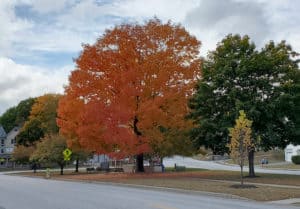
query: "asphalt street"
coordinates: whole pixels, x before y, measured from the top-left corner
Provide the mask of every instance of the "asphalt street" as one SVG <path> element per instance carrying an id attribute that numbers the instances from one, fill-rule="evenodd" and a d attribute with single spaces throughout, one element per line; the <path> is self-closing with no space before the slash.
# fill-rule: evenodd
<path id="1" fill-rule="evenodd" d="M 34 178 L 4 175 L 0 175 L 0 209 L 202 209 L 236 209 L 240 208 L 249 209 L 269 209 L 298 208 L 286 205 L 281 205 L 257 202 L 245 200 L 217 197 L 211 195 L 193 194 L 137 188 L 100 184 L 50 180 Z"/>
<path id="2" fill-rule="evenodd" d="M 204 161 L 196 160 L 189 157 L 176 156 L 168 158 L 164 158 L 163 163 L 166 167 L 173 167 L 175 163 L 180 166 L 185 166 L 191 168 L 200 168 L 212 170 L 221 170 L 236 171 L 240 171 L 240 167 L 237 165 L 229 165 L 223 164 L 217 161 Z M 282 174 L 293 175 L 300 175 L 300 171 L 298 170 L 293 170 L 273 169 L 266 169 L 256 166 L 255 168 L 255 172 L 260 173 Z M 245 165 L 244 170 L 244 171 L 248 171 L 248 167 L 246 166 Z"/>

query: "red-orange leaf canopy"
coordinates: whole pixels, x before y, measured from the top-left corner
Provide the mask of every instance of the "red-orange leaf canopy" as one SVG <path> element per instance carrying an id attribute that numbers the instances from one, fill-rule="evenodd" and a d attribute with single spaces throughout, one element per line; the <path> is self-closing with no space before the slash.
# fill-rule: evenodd
<path id="1" fill-rule="evenodd" d="M 151 151 L 150 143 L 164 138 L 159 127 L 181 129 L 187 126 L 187 122 L 184 118 L 187 112 L 187 100 L 193 92 L 193 88 L 200 73 L 200 65 L 199 52 L 200 42 L 192 36 L 181 26 L 170 23 L 163 24 L 157 19 L 153 19 L 143 25 L 135 24 L 128 24 L 117 26 L 111 30 L 107 30 L 103 36 L 99 38 L 94 45 L 85 45 L 81 55 L 76 60 L 77 67 L 70 75 L 69 84 L 66 88 L 64 97 L 60 101 L 58 111 L 58 123 L 61 133 L 67 137 L 69 146 L 76 142 L 84 147 L 99 153 L 113 153 L 120 156 L 137 154 Z"/>

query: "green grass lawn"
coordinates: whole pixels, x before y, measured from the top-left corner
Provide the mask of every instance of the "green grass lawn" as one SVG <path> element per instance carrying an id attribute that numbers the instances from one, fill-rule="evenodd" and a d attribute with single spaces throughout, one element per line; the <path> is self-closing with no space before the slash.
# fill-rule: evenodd
<path id="1" fill-rule="evenodd" d="M 300 172 L 300 165 L 297 165 L 292 163 L 288 163 L 288 164 L 275 165 L 269 164 L 264 166 L 265 168 L 280 169 L 290 169 L 299 170 Z"/>

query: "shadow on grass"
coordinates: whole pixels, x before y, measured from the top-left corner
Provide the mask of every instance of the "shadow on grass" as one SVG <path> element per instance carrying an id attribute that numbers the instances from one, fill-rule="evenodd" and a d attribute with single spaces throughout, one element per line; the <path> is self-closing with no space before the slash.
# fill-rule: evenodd
<path id="1" fill-rule="evenodd" d="M 237 184 L 233 184 L 235 185 L 231 185 L 230 188 L 241 189 L 252 189 L 259 188 L 254 185 L 244 184 L 245 185 Z"/>
<path id="2" fill-rule="evenodd" d="M 247 178 L 251 179 L 260 178 L 261 176 L 256 175 L 254 176 L 244 176 L 244 178 Z"/>

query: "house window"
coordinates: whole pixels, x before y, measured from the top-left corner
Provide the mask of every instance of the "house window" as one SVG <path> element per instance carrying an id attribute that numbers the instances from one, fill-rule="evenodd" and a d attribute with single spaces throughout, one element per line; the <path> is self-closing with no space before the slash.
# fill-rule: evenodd
<path id="1" fill-rule="evenodd" d="M 1 145 L 4 146 L 4 139 L 1 139 Z"/>
<path id="2" fill-rule="evenodd" d="M 13 152 L 13 148 L 9 147 L 10 148 L 6 148 L 6 153 L 12 153 Z"/>
<path id="3" fill-rule="evenodd" d="M 14 144 L 14 139 L 11 139 L 11 144 Z"/>
<path id="4" fill-rule="evenodd" d="M 3 154 L 4 153 L 4 149 L 1 149 L 1 153 Z"/>

